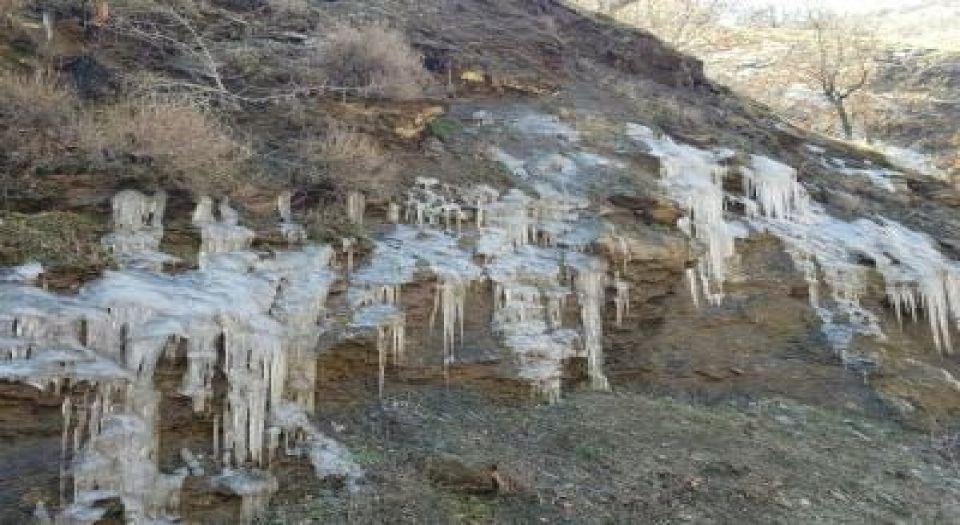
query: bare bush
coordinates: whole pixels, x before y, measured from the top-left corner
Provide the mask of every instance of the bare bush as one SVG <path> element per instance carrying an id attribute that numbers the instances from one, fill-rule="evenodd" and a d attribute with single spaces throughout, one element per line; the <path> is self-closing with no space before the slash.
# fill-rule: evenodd
<path id="1" fill-rule="evenodd" d="M 423 66 L 422 57 L 410 45 L 400 31 L 377 24 L 360 27 L 340 27 L 327 36 L 318 53 L 315 65 L 328 84 L 353 90 L 358 90 L 367 95 L 404 100 L 421 96 L 429 78 Z"/>
<path id="2" fill-rule="evenodd" d="M 77 118 L 77 112 L 74 97 L 67 91 L 58 87 L 55 77 L 40 75 L 31 78 L 8 74 L 0 74 L 0 158 L 8 173 L 30 169 L 59 157 L 74 144 Z"/>
<path id="3" fill-rule="evenodd" d="M 85 150 L 96 153 L 97 159 L 109 161 L 124 160 L 148 164 L 158 175 L 170 177 L 184 182 L 193 189 L 202 190 L 227 184 L 250 154 L 246 147 L 228 134 L 226 128 L 203 108 L 191 102 L 176 99 L 160 98 L 124 103 L 107 109 L 85 125 L 82 138 Z"/>
<path id="4" fill-rule="evenodd" d="M 322 137 L 303 141 L 301 148 L 301 154 L 310 164 L 315 165 L 329 172 L 349 172 L 360 176 L 374 172 L 388 162 L 389 157 L 382 149 L 377 141 L 370 135 L 353 130 L 341 124 L 332 123 Z"/>

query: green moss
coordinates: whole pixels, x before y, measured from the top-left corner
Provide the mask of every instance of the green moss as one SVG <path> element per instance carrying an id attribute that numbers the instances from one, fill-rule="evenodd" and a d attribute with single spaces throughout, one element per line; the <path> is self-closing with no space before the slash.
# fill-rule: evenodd
<path id="1" fill-rule="evenodd" d="M 460 123 L 450 119 L 444 118 L 437 118 L 430 122 L 428 126 L 428 130 L 431 135 L 443 141 L 447 141 L 455 133 L 461 129 Z"/>
<path id="2" fill-rule="evenodd" d="M 34 214 L 8 213 L 0 213 L 0 264 L 5 266 L 22 264 L 27 262 L 36 261 L 48 266 L 86 267 L 104 265 L 109 258 L 98 240 L 105 230 L 100 222 L 91 217 L 70 212 L 61 212 L 57 211 Z"/>

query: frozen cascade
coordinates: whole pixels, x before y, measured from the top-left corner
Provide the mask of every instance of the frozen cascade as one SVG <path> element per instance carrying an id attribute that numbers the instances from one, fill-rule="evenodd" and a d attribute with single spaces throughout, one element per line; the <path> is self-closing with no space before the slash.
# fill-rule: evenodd
<path id="1" fill-rule="evenodd" d="M 177 259 L 158 251 L 163 237 L 163 216 L 166 204 L 166 194 L 161 191 L 149 197 L 135 190 L 126 190 L 118 193 L 112 198 L 113 232 L 102 239 L 102 244 L 110 250 L 120 265 L 155 270 L 159 270 L 164 263 Z"/>
<path id="2" fill-rule="evenodd" d="M 76 431 L 83 432 L 85 428 L 89 439 L 74 458 L 72 472 L 74 480 L 74 502 L 65 514 L 77 513 L 86 508 L 89 513 L 93 504 L 107 494 L 118 496 L 124 504 L 125 519 L 133 523 L 147 522 L 158 518 L 173 517 L 179 508 L 179 491 L 186 474 L 162 474 L 156 465 L 158 408 L 159 394 L 149 386 L 130 385 L 127 390 L 125 408 L 110 414 L 98 414 L 106 405 L 104 400 L 97 400 L 91 412 L 96 419 L 82 411 L 77 419 Z"/>
<path id="3" fill-rule="evenodd" d="M 198 226 L 201 230 L 201 245 L 199 257 L 201 267 L 205 266 L 210 256 L 214 254 L 230 252 L 239 252 L 249 248 L 254 238 L 254 231 L 239 225 L 239 215 L 229 204 L 228 198 L 222 199 L 219 206 L 220 220 L 218 221 L 212 216 L 212 201 L 206 197 L 201 197 L 193 216 L 194 225 Z"/>
<path id="4" fill-rule="evenodd" d="M 820 277 L 829 289 L 832 301 L 846 317 L 855 320 L 856 333 L 878 336 L 882 335 L 877 317 L 860 306 L 859 300 L 869 269 L 857 263 L 858 259 L 865 257 L 874 262 L 876 271 L 884 278 L 887 296 L 898 319 L 908 315 L 916 320 L 920 309 L 928 319 L 935 347 L 943 353 L 951 353 L 951 325 L 960 321 L 960 266 L 945 257 L 928 236 L 911 230 L 893 221 L 881 218 L 876 221 L 864 219 L 848 222 L 832 218 L 819 207 L 814 207 L 804 223 L 784 223 L 762 222 L 757 225 L 772 232 L 784 241 L 798 266 L 806 274 L 811 285 L 811 299 L 815 307 L 822 308 L 817 302 L 822 298 L 816 289 Z M 839 334 L 841 350 L 851 338 L 833 325 L 833 334 Z"/>
<path id="5" fill-rule="evenodd" d="M 583 329 L 583 346 L 587 357 L 588 373 L 592 388 L 596 390 L 609 390 L 609 385 L 603 370 L 603 350 L 602 329 L 603 321 L 602 316 L 605 293 L 606 274 L 607 268 L 599 259 L 591 257 L 574 267 L 575 272 L 574 282 L 581 308 L 581 314 Z"/>
<path id="6" fill-rule="evenodd" d="M 485 277 L 493 281 L 495 297 L 494 329 L 515 357 L 519 377 L 531 382 L 547 400 L 559 399 L 563 360 L 578 356 L 586 356 L 591 363 L 591 383 L 598 388 L 608 387 L 602 372 L 602 325 L 595 323 L 589 326 L 589 337 L 562 326 L 561 310 L 573 291 L 561 284 L 568 258 L 577 260 L 585 269 L 596 263 L 597 290 L 591 288 L 585 320 L 599 319 L 607 281 L 606 266 L 583 254 L 606 229 L 583 215 L 589 203 L 585 199 L 563 194 L 544 184 L 534 184 L 540 198 L 533 198 L 516 189 L 501 194 L 490 187 L 459 188 L 441 184 L 435 179 L 419 178 L 407 196 L 405 219 L 416 227 L 400 225 L 377 244 L 370 265 L 354 273 L 348 293 L 348 302 L 353 308 L 396 304 L 399 286 L 413 281 L 415 272 L 436 275 L 435 302 L 430 324 L 442 321 L 442 350 L 446 367 L 455 361 L 454 347 L 461 333 L 466 299 L 473 283 Z M 461 221 L 469 220 L 471 211 L 476 231 L 463 231 L 464 224 L 448 213 L 457 210 Z M 461 247 L 460 235 L 473 242 L 473 255 Z M 474 253 L 484 261 L 480 267 L 472 262 Z"/>
<path id="7" fill-rule="evenodd" d="M 921 311 L 927 317 L 935 348 L 944 353 L 951 352 L 951 325 L 960 325 L 960 267 L 942 255 L 930 238 L 883 217 L 847 222 L 830 217 L 821 206 L 813 204 L 792 167 L 762 156 L 751 154 L 748 166 L 740 168 L 745 190 L 745 196 L 724 195 L 721 182 L 726 170 L 721 164 L 734 153 L 724 150 L 708 151 L 677 143 L 638 124 L 627 124 L 626 133 L 634 141 L 645 144 L 651 153 L 660 158 L 663 175 L 662 183 L 670 196 L 688 212 L 677 226 L 707 246 L 707 255 L 698 264 L 696 275 L 687 273 L 695 303 L 701 292 L 714 302 L 722 299 L 722 284 L 726 260 L 733 255 L 738 226 L 724 219 L 724 203 L 727 199 L 741 202 L 746 212 L 746 222 L 757 229 L 768 231 L 779 237 L 810 284 L 811 303 L 821 319 L 824 333 L 845 362 L 873 362 L 874 356 L 851 356 L 848 352 L 853 337 L 858 334 L 884 339 L 879 317 L 861 306 L 860 299 L 870 269 L 857 262 L 864 257 L 870 259 L 886 282 L 886 294 L 899 321 L 906 315 L 916 319 Z M 818 291 L 822 280 L 830 293 L 826 298 Z"/>
<path id="8" fill-rule="evenodd" d="M 316 367 L 312 351 L 322 332 L 327 293 L 338 276 L 330 266 L 335 251 L 324 245 L 268 255 L 248 251 L 254 233 L 239 225 L 239 216 L 225 198 L 214 211 L 213 199 L 200 198 L 192 219 L 203 237 L 201 270 L 168 275 L 152 271 L 107 271 L 102 278 L 85 286 L 77 297 L 63 297 L 18 283 L 0 284 L 0 377 L 60 390 L 67 380 L 92 382 L 102 393 L 94 400 L 65 404 L 64 445 L 75 450 L 73 502 L 60 515 L 77 517 L 98 512 L 91 506 L 113 482 L 131 516 L 138 512 L 148 520 L 174 519 L 182 473 L 199 470 L 185 453 L 186 468 L 179 474 L 160 473 L 156 461 L 158 391 L 152 385 L 158 360 L 185 347 L 187 365 L 179 387 L 199 413 L 211 410 L 214 378 L 220 368 L 227 382 L 223 410 L 214 419 L 212 455 L 223 470 L 216 483 L 244 497 L 246 512 L 255 514 L 276 486 L 265 472 L 278 448 L 280 433 L 303 446 L 318 472 L 329 468 L 357 477 L 349 463 L 335 461 L 346 449 L 302 424 L 297 431 L 276 423 L 277 412 L 291 406 L 311 410 Z M 606 265 L 585 253 L 601 230 L 584 212 L 586 201 L 540 187 L 538 199 L 513 189 L 502 196 L 490 187 L 463 189 L 421 180 L 419 206 L 408 203 L 407 211 L 421 227 L 400 225 L 376 244 L 372 262 L 350 274 L 347 302 L 353 313 L 351 327 L 375 332 L 382 376 L 385 363 L 403 361 L 406 325 L 400 299 L 402 285 L 430 275 L 437 281 L 436 312 L 443 327 L 445 365 L 453 362 L 455 344 L 462 340 L 465 304 L 473 283 L 490 278 L 497 293 L 493 327 L 516 358 L 517 374 L 548 400 L 559 400 L 563 361 L 580 355 L 588 358 L 592 386 L 606 389 L 602 368 L 600 312 L 605 302 Z M 161 224 L 162 205 L 121 195 L 116 223 L 146 230 Z M 575 287 L 582 312 L 581 329 L 564 327 L 562 312 Z M 282 222 L 290 219 L 288 195 L 280 195 L 276 205 Z M 119 438 L 131 448 L 109 446 Z M 138 453 L 138 462 L 122 459 Z"/>
<path id="9" fill-rule="evenodd" d="M 293 243 L 302 242 L 306 241 L 307 237 L 305 228 L 300 224 L 293 221 L 292 208 L 291 202 L 293 194 L 289 191 L 283 191 L 278 195 L 277 202 L 278 213 L 280 217 L 279 230 L 284 239 Z"/>
<path id="10" fill-rule="evenodd" d="M 661 160 L 661 183 L 671 198 L 679 204 L 686 213 L 678 225 L 682 231 L 702 243 L 706 248 L 706 256 L 699 260 L 697 269 L 704 295 L 714 304 L 723 300 L 723 284 L 726 274 L 727 260 L 735 255 L 735 230 L 725 221 L 725 195 L 723 189 L 723 179 L 728 170 L 723 163 L 731 158 L 735 152 L 727 150 L 704 150 L 675 142 L 668 136 L 658 136 L 650 129 L 640 125 L 629 123 L 626 129 L 628 137 L 647 146 L 652 154 Z"/>
<path id="11" fill-rule="evenodd" d="M 404 352 L 405 338 L 405 318 L 404 313 L 392 304 L 382 303 L 361 307 L 354 315 L 351 327 L 364 330 L 372 329 L 376 331 L 376 346 L 378 354 L 378 395 L 382 398 L 385 384 L 385 370 L 389 358 L 395 365 L 399 365 Z"/>
<path id="12" fill-rule="evenodd" d="M 849 356 L 848 348 L 853 336 L 859 334 L 883 339 L 879 317 L 861 306 L 859 301 L 870 269 L 857 262 L 864 257 L 872 261 L 885 282 L 887 296 L 899 321 L 907 313 L 916 321 L 919 308 L 927 316 L 935 348 L 940 352 L 951 353 L 951 325 L 960 321 L 960 266 L 946 258 L 927 235 L 913 231 L 894 221 L 880 217 L 875 220 L 861 219 L 849 222 L 831 218 L 821 206 L 812 204 L 805 190 L 796 180 L 795 170 L 775 161 L 753 155 L 751 168 L 743 170 L 749 196 L 756 198 L 761 217 L 752 217 L 752 224 L 775 234 L 785 243 L 797 266 L 803 272 L 811 286 L 811 302 L 823 322 L 824 332 L 845 361 L 863 360 L 864 356 Z M 831 309 L 822 305 L 818 285 L 821 278 L 830 290 Z M 867 356 L 869 362 L 876 358 Z"/>
<path id="13" fill-rule="evenodd" d="M 158 393 L 151 384 L 159 357 L 185 339 L 188 363 L 180 391 L 193 398 L 196 411 L 207 411 L 218 354 L 218 339 L 223 339 L 223 365 L 228 387 L 226 405 L 215 426 L 214 449 L 228 451 L 223 463 L 234 475 L 246 475 L 248 465 L 269 463 L 270 434 L 265 428 L 269 414 L 288 394 L 297 402 L 305 396 L 292 389 L 285 395 L 287 367 L 291 359 L 304 359 L 318 338 L 329 285 L 337 278 L 329 266 L 334 252 L 328 247 L 310 246 L 265 257 L 249 252 L 211 254 L 203 270 L 170 275 L 141 271 L 109 271 L 99 280 L 86 285 L 76 297 L 59 296 L 22 284 L 0 284 L 0 377 L 58 391 L 65 382 L 88 382 L 98 387 L 96 399 L 64 403 L 64 450 L 73 450 L 72 473 L 75 488 L 71 503 L 57 516 L 60 522 L 92 522 L 101 514 L 91 505 L 112 494 L 122 498 L 128 519 L 140 523 L 174 518 L 182 475 L 159 473 L 156 463 L 156 431 Z"/>
<path id="14" fill-rule="evenodd" d="M 763 156 L 751 155 L 751 166 L 740 168 L 744 180 L 747 197 L 755 199 L 757 206 L 750 207 L 765 217 L 775 219 L 801 221 L 807 216 L 809 204 L 809 198 L 801 183 L 797 179 L 797 171 L 791 167 Z"/>
<path id="15" fill-rule="evenodd" d="M 443 325 L 442 331 L 444 360 L 445 371 L 455 360 L 454 351 L 458 330 L 462 341 L 463 336 L 464 308 L 469 282 L 441 276 L 436 287 L 434 305 L 431 315 L 431 326 L 434 326 L 436 317 L 439 311 Z"/>
<path id="16" fill-rule="evenodd" d="M 431 318 L 431 326 L 439 314 L 442 318 L 443 328 L 443 351 L 445 366 L 451 363 L 458 325 L 462 335 L 463 310 L 469 284 L 482 277 L 482 270 L 472 262 L 470 254 L 458 246 L 456 237 L 434 230 L 421 230 L 399 224 L 388 239 L 377 243 L 371 265 L 354 272 L 348 296 L 348 303 L 354 308 L 366 306 L 386 305 L 392 307 L 399 304 L 399 291 L 402 284 L 413 281 L 418 265 L 437 277 L 437 287 L 434 308 Z M 394 320 L 387 310 L 372 310 L 357 310 L 354 316 L 354 325 L 387 327 L 386 332 L 381 332 L 381 338 L 399 340 L 399 354 L 402 354 L 402 324 Z M 367 317 L 372 314 L 385 315 L 380 323 L 372 323 Z M 393 348 L 398 349 L 398 343 L 394 341 Z M 385 362 L 381 355 L 381 365 Z"/>

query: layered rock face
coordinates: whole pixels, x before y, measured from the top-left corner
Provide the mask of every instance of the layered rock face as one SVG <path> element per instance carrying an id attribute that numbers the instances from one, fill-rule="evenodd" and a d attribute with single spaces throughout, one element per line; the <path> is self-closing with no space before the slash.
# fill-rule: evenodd
<path id="1" fill-rule="evenodd" d="M 264 253 L 250 248 L 255 236 L 227 199 L 199 198 L 191 221 L 201 236 L 198 270 L 164 273 L 169 257 L 160 253 L 165 197 L 122 191 L 113 200 L 114 231 L 103 241 L 118 254 L 121 267 L 86 285 L 76 297 L 48 293 L 30 284 L 37 271 L 13 271 L 0 288 L 3 323 L 0 378 L 23 391 L 35 390 L 60 410 L 59 462 L 36 514 L 71 523 L 96 523 L 117 503 L 127 521 L 149 522 L 191 517 L 191 486 L 197 482 L 238 499 L 236 520 L 252 521 L 279 487 L 276 468 L 282 458 L 302 458 L 320 479 L 339 478 L 347 490 L 363 490 L 364 473 L 345 446 L 319 431 L 312 417 L 328 371 L 376 376 L 376 397 L 396 383 L 415 377 L 450 384 L 477 382 L 493 396 L 511 390 L 535 402 L 557 403 L 572 386 L 601 390 L 638 385 L 629 375 L 646 374 L 646 386 L 736 391 L 752 386 L 813 399 L 879 400 L 905 418 L 943 415 L 955 409 L 960 385 L 936 356 L 950 356 L 960 311 L 960 269 L 928 236 L 882 216 L 839 218 L 813 200 L 792 166 L 751 152 L 695 147 L 635 123 L 621 123 L 618 154 L 608 156 L 584 142 L 576 128 L 555 117 L 527 110 L 490 117 L 517 139 L 506 148 L 492 146 L 486 154 L 508 167 L 516 188 L 450 184 L 424 177 L 386 205 L 386 224 L 371 224 L 363 194 L 350 194 L 345 205 L 351 220 L 372 227 L 374 247 L 368 257 L 354 261 L 352 240 L 333 246 L 294 243 L 285 251 Z M 302 239 L 286 192 L 277 199 L 278 228 L 293 242 Z M 621 189 L 637 186 L 623 176 L 651 177 L 659 197 L 625 196 Z M 816 355 L 802 367 L 783 355 L 791 350 Z M 832 391 L 810 387 L 812 373 L 832 383 Z M 191 432 L 173 432 L 170 418 L 188 422 Z M 187 401 L 182 412 L 163 409 L 176 399 Z M 634 172 L 651 159 L 658 173 Z"/>

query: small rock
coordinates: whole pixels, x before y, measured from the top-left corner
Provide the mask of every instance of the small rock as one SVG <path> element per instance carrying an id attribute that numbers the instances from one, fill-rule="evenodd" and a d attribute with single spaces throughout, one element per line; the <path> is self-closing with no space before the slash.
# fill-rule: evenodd
<path id="1" fill-rule="evenodd" d="M 792 426 L 797 423 L 791 418 L 785 415 L 781 415 L 774 416 L 774 420 L 783 425 L 788 426 Z"/>
<path id="2" fill-rule="evenodd" d="M 489 111 L 483 110 L 477 110 L 472 115 L 472 119 L 475 124 L 479 126 L 492 126 L 495 124 L 495 120 L 493 116 Z"/>
<path id="3" fill-rule="evenodd" d="M 434 137 L 430 137 L 424 141 L 424 152 L 426 156 L 433 158 L 440 157 L 445 151 L 444 145 L 438 138 Z"/>

